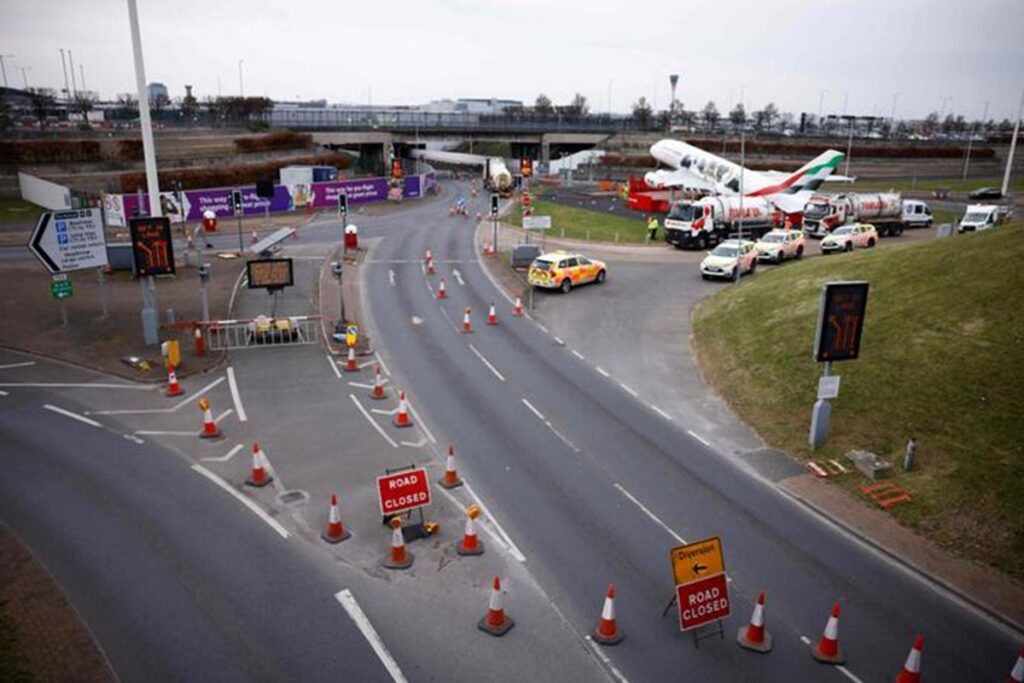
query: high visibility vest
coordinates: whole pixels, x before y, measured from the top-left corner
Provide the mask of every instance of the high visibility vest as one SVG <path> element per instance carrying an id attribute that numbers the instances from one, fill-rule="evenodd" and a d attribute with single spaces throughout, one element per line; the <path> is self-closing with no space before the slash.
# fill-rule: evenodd
<path id="1" fill-rule="evenodd" d="M 659 225 L 657 219 L 655 218 L 651 218 L 647 226 L 649 230 L 652 229 L 657 229 Z"/>

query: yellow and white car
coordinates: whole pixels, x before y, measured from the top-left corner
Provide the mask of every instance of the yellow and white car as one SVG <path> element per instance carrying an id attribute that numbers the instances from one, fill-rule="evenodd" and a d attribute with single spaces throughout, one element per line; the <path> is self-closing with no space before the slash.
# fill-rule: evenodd
<path id="1" fill-rule="evenodd" d="M 737 271 L 741 274 L 746 273 L 754 274 L 758 259 L 758 252 L 755 248 L 755 243 L 747 240 L 729 239 L 720 243 L 714 250 L 710 251 L 700 265 L 700 269 L 703 279 L 707 280 L 713 278 L 736 279 Z"/>
<path id="2" fill-rule="evenodd" d="M 607 267 L 604 262 L 587 258 L 580 254 L 556 251 L 543 254 L 535 259 L 528 270 L 528 283 L 535 287 L 550 289 L 559 289 L 564 293 L 568 293 L 572 287 L 592 282 L 603 283 L 607 275 Z"/>
<path id="3" fill-rule="evenodd" d="M 878 235 L 874 225 L 866 223 L 857 223 L 852 225 L 846 225 L 835 228 L 831 233 L 823 239 L 820 246 L 823 254 L 827 254 L 842 251 L 851 251 L 855 248 L 873 248 L 878 240 Z"/>
<path id="4" fill-rule="evenodd" d="M 765 234 L 755 245 L 759 260 L 780 263 L 787 259 L 793 258 L 798 259 L 802 257 L 804 250 L 804 239 L 803 230 L 773 230 Z"/>

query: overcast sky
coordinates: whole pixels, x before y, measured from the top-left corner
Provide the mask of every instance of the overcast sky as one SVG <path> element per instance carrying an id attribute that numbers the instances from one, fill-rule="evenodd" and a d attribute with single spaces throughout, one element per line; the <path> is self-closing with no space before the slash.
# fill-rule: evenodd
<path id="1" fill-rule="evenodd" d="M 1024 0 L 683 0 L 634 2 L 515 0 L 500 3 L 483 0 L 293 0 L 287 3 L 252 0 L 138 0 L 147 80 L 163 82 L 176 99 L 190 83 L 198 97 L 239 94 L 239 62 L 242 58 L 245 94 L 375 104 L 416 104 L 439 98 L 496 97 L 534 101 L 539 91 L 564 104 L 579 90 L 598 112 L 610 109 L 625 113 L 642 94 L 662 109 L 670 102 L 669 73 L 681 74 L 677 96 L 691 110 L 713 99 L 723 113 L 742 96 L 749 111 L 773 101 L 784 111 L 817 113 L 823 88 L 825 113 L 843 113 L 844 99 L 849 113 L 888 116 L 897 92 L 897 117 L 917 117 L 943 109 L 979 119 L 988 99 L 990 119 L 1014 118 L 1024 82 Z M 77 81 L 83 64 L 87 86 L 107 98 L 135 89 L 127 0 L 4 0 L 0 5 L 0 46 L 10 86 L 23 86 L 23 66 L 30 86 L 63 88 L 59 47 L 73 52 Z"/>

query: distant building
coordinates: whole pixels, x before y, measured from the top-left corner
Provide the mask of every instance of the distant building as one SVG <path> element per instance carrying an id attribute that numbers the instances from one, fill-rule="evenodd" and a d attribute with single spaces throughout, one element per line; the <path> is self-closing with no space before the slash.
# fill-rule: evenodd
<path id="1" fill-rule="evenodd" d="M 523 101 L 493 98 L 460 98 L 456 100 L 447 99 L 437 100 L 418 107 L 419 110 L 430 113 L 458 113 L 481 114 L 502 114 L 508 109 L 522 110 L 523 106 Z"/>
<path id="2" fill-rule="evenodd" d="M 150 102 L 156 101 L 157 97 L 162 97 L 165 101 L 169 100 L 169 93 L 167 88 L 163 83 L 154 82 L 147 85 L 148 93 L 148 97 Z"/>

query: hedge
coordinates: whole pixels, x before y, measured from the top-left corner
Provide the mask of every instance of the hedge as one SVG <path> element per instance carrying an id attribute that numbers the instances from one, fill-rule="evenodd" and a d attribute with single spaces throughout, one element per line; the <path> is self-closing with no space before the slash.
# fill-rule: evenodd
<path id="1" fill-rule="evenodd" d="M 289 131 L 279 131 L 265 135 L 254 137 L 237 138 L 233 140 L 238 152 L 255 152 L 276 151 L 308 148 L 312 146 L 312 135 L 307 133 L 297 133 Z"/>
<path id="2" fill-rule="evenodd" d="M 334 166 L 340 169 L 350 168 L 352 164 L 351 157 L 344 153 L 339 152 L 327 155 L 290 158 L 286 160 L 256 164 L 167 170 L 158 172 L 160 187 L 169 188 L 174 181 L 180 182 L 184 190 L 251 185 L 259 180 L 276 179 L 280 168 L 292 165 L 321 165 Z M 145 173 L 140 171 L 122 173 L 119 177 L 121 191 L 127 193 L 134 192 L 137 188 L 146 186 Z"/>
<path id="3" fill-rule="evenodd" d="M 55 163 L 91 162 L 101 160 L 100 143 L 94 140 L 32 140 L 28 141 L 0 141 L 0 160 L 4 163 L 32 164 Z"/>

